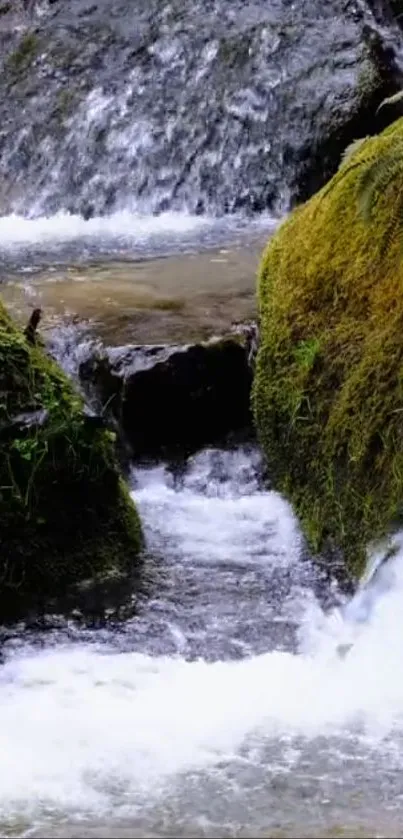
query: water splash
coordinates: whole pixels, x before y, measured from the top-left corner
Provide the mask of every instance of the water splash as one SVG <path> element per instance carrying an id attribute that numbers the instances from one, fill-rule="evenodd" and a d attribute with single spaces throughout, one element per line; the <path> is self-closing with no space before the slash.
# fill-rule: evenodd
<path id="1" fill-rule="evenodd" d="M 81 216 L 61 212 L 53 216 L 28 219 L 17 215 L 0 218 L 0 248 L 7 249 L 37 245 L 48 245 L 80 240 L 115 240 L 139 245 L 143 242 L 149 240 L 151 236 L 182 237 L 211 225 L 211 221 L 200 217 L 191 216 L 185 213 L 168 213 L 157 216 L 141 215 L 123 211 L 108 216 L 86 219 Z"/>
<path id="2" fill-rule="evenodd" d="M 369 800 L 373 783 L 391 783 L 400 774 L 403 725 L 403 681 L 400 675 L 403 590 L 403 549 L 373 578 L 369 607 L 363 620 L 361 600 L 364 588 L 351 600 L 324 612 L 309 585 L 313 570 L 300 559 L 298 527 L 287 505 L 277 496 L 260 488 L 259 458 L 247 451 L 221 453 L 212 451 L 196 457 L 189 471 L 174 473 L 159 466 L 137 471 L 134 492 L 144 518 L 150 549 L 165 556 L 165 583 L 128 627 L 123 646 L 113 639 L 45 648 L 10 646 L 0 676 L 0 810 L 7 819 L 19 812 L 31 823 L 58 825 L 68 818 L 99 818 L 113 830 L 122 818 L 153 835 L 168 835 L 184 821 L 193 824 L 193 835 L 203 835 L 198 819 L 204 811 L 208 832 L 215 823 L 218 836 L 227 836 L 218 801 L 226 800 L 227 830 L 241 800 L 255 828 L 267 825 L 271 778 L 290 776 L 283 793 L 286 801 L 299 777 L 315 778 L 317 791 L 332 783 L 336 803 L 339 772 L 352 789 L 362 776 L 364 762 Z M 251 581 L 254 568 L 261 570 L 260 585 L 282 572 L 290 587 L 282 589 L 282 602 L 269 603 L 271 614 L 283 620 L 292 613 L 298 625 L 298 641 L 295 649 L 274 648 L 264 604 Z M 239 660 L 231 660 L 233 650 L 209 660 L 209 649 L 221 636 L 211 628 L 215 619 L 229 641 L 246 619 L 255 629 Z M 222 595 L 220 574 L 226 574 L 229 562 L 237 580 L 236 621 Z M 209 596 L 200 612 L 197 607 L 206 581 L 210 581 Z M 157 807 L 165 826 L 153 833 Z M 157 618 L 163 618 L 164 633 L 152 634 Z M 169 632 L 177 651 L 165 654 Z M 268 633 L 262 642 L 268 651 L 258 653 L 261 632 Z M 197 634 L 205 653 L 195 657 Z M 349 643 L 349 652 L 340 656 L 340 644 Z M 292 805 L 301 816 L 301 804 L 294 800 Z M 127 649 L 130 635 L 135 649 Z M 275 795 L 271 806 L 281 806 Z"/>
<path id="3" fill-rule="evenodd" d="M 145 214 L 169 210 L 218 215 L 239 212 L 249 215 L 266 210 L 283 213 L 299 189 L 308 158 L 318 156 L 318 145 L 343 129 L 359 105 L 361 76 L 369 71 L 362 34 L 363 20 L 373 23 L 365 2 L 360 10 L 356 3 L 276 0 L 229 4 L 221 0 L 176 2 L 154 0 L 142 5 L 120 0 L 110 15 L 104 2 L 83 9 L 81 3 L 55 4 L 39 22 L 37 44 L 29 68 L 29 86 L 25 84 L 24 66 L 17 80 L 9 71 L 7 51 L 17 48 L 13 38 L 4 41 L 2 120 L 0 171 L 0 204 L 3 213 L 47 215 L 63 210 L 82 215 L 100 215 L 123 210 Z M 331 159 L 324 162 L 324 176 L 335 164 L 333 142 Z M 8 94 L 11 83 L 16 91 L 12 101 Z M 14 107 L 20 95 L 24 108 Z"/>
<path id="4" fill-rule="evenodd" d="M 235 215 L 230 218 L 215 219 L 207 216 L 194 216 L 184 212 L 149 215 L 124 211 L 86 219 L 81 216 L 62 213 L 47 217 L 31 218 L 15 215 L 0 217 L 0 265 L 31 271 L 38 267 L 67 263 L 89 261 L 100 258 L 118 258 L 143 259 L 170 255 L 180 252 L 197 252 L 220 245 L 248 241 L 265 233 L 269 235 L 278 224 L 278 219 L 265 213 L 252 221 Z"/>

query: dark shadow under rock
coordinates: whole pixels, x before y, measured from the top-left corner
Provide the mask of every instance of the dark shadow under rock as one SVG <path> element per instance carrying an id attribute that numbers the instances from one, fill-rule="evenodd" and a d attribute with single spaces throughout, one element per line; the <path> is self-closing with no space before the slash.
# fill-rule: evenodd
<path id="1" fill-rule="evenodd" d="M 80 381 L 93 405 L 116 423 L 133 457 L 147 456 L 176 451 L 188 451 L 224 439 L 229 433 L 252 428 L 250 408 L 250 395 L 252 380 L 250 353 L 251 336 L 247 333 L 246 338 L 238 335 L 187 346 L 131 346 L 111 349 L 97 346 L 90 357 L 80 365 Z"/>

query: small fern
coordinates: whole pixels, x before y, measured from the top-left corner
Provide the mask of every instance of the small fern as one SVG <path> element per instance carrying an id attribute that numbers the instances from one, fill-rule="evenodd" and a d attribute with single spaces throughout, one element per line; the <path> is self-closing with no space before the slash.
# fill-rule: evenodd
<path id="1" fill-rule="evenodd" d="M 391 149 L 381 157 L 378 156 L 370 161 L 363 159 L 363 170 L 358 179 L 357 196 L 359 211 L 365 221 L 370 222 L 374 215 L 377 203 L 380 197 L 389 193 L 391 199 L 389 203 L 390 215 L 381 250 L 386 251 L 398 237 L 403 248 L 403 139 L 399 138 Z M 393 105 L 403 101 L 403 89 L 383 100 L 378 107 L 377 114 L 384 106 Z"/>
<path id="2" fill-rule="evenodd" d="M 356 152 L 361 148 L 363 144 L 368 138 L 368 136 L 364 136 L 366 137 L 359 138 L 350 143 L 346 148 L 342 154 L 339 166 L 339 170 L 347 163 L 348 163 Z"/>
<path id="3" fill-rule="evenodd" d="M 322 200 L 342 180 L 354 170 L 358 170 L 357 175 L 357 198 L 358 210 L 364 221 L 368 223 L 373 219 L 375 213 L 378 200 L 386 195 L 390 198 L 389 205 L 389 219 L 382 242 L 382 251 L 386 252 L 398 238 L 401 243 L 403 253 L 403 137 L 397 138 L 392 148 L 382 155 L 375 151 L 375 147 L 371 142 L 370 137 L 366 136 L 355 140 L 348 145 L 342 155 L 337 173 L 322 190 L 321 195 Z M 380 102 L 377 112 L 386 105 L 392 105 L 403 101 L 403 89 Z M 364 148 L 368 140 L 368 149 Z"/>
<path id="4" fill-rule="evenodd" d="M 381 251 L 384 255 L 392 246 L 395 240 L 399 240 L 400 247 L 403 255 L 403 184 L 402 184 L 391 206 L 390 218 L 384 234 Z"/>
<path id="5" fill-rule="evenodd" d="M 363 149 L 364 144 L 368 138 L 364 137 L 354 141 L 346 149 L 342 156 L 337 180 L 344 177 L 354 169 L 359 169 L 357 184 L 357 196 L 358 210 L 365 222 L 370 223 L 375 214 L 378 200 L 387 193 L 390 197 L 389 206 L 389 220 L 382 243 L 382 251 L 386 252 L 398 237 L 401 242 L 403 251 L 403 138 L 397 139 L 393 146 L 383 156 L 375 155 L 369 150 L 367 156 L 364 152 L 355 160 L 355 153 Z M 403 99 L 403 91 L 400 91 L 382 102 L 378 109 L 387 104 L 393 104 Z"/>
<path id="6" fill-rule="evenodd" d="M 380 104 L 377 109 L 377 113 L 386 105 L 391 105 L 396 104 L 402 101 L 403 99 L 403 90 L 399 90 L 399 91 L 389 97 L 385 98 Z"/>
<path id="7" fill-rule="evenodd" d="M 395 143 L 394 147 L 386 154 L 365 166 L 358 180 L 357 191 L 358 209 L 365 221 L 370 222 L 374 215 L 379 198 L 389 193 L 391 199 L 389 203 L 389 220 L 383 241 L 382 250 L 385 251 L 391 247 L 396 238 L 400 239 L 403 249 L 403 140 Z"/>
<path id="8" fill-rule="evenodd" d="M 403 140 L 395 144 L 394 148 L 385 155 L 372 161 L 369 165 L 365 167 L 358 180 L 358 202 L 360 211 L 365 219 L 369 221 L 371 218 L 377 202 L 378 198 L 390 189 L 393 184 L 403 182 Z"/>
<path id="9" fill-rule="evenodd" d="M 342 155 L 337 174 L 322 188 L 321 196 L 323 200 L 331 190 L 332 190 L 336 183 L 343 179 L 354 169 L 359 168 L 363 165 L 363 159 L 361 158 L 355 161 L 355 155 L 358 150 L 360 150 L 369 137 L 365 137 L 355 140 L 347 146 Z M 375 161 L 376 157 L 370 153 L 365 160 L 366 162 Z"/>

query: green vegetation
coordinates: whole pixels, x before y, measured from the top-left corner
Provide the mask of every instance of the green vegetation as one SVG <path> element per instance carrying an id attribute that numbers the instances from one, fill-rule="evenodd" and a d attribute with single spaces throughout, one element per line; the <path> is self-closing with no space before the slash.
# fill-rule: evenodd
<path id="1" fill-rule="evenodd" d="M 356 140 L 348 146 L 343 155 L 340 168 L 347 176 L 350 171 L 349 162 L 359 149 L 363 150 L 363 155 L 359 157 L 353 165 L 358 169 L 358 179 L 357 192 L 358 206 L 364 220 L 370 222 L 372 217 L 376 218 L 377 206 L 379 198 L 390 195 L 390 210 L 388 222 L 383 231 L 383 237 L 380 246 L 383 251 L 388 250 L 392 244 L 392 240 L 396 237 L 400 238 L 403 246 L 403 137 L 398 135 L 393 143 L 387 146 L 380 155 L 371 144 L 367 143 L 364 151 L 363 146 L 369 138 L 367 137 Z M 400 91 L 381 103 L 380 107 L 403 99 L 403 91 Z M 332 181 L 329 186 L 324 192 L 325 195 L 332 186 Z"/>
<path id="2" fill-rule="evenodd" d="M 395 524 L 401 522 L 403 494 L 403 266 L 400 229 L 403 179 L 400 160 L 403 146 L 403 120 L 398 120 L 378 137 L 367 139 L 354 150 L 328 185 L 303 206 L 296 209 L 270 241 L 262 259 L 259 280 L 261 334 L 253 396 L 255 420 L 275 484 L 294 505 L 313 551 L 342 549 L 352 575 L 361 573 L 367 544 L 386 535 Z M 362 214 L 363 202 L 371 211 Z"/>
<path id="3" fill-rule="evenodd" d="M 72 115 L 74 108 L 77 106 L 78 98 L 77 92 L 74 88 L 70 87 L 68 88 L 64 88 L 58 92 L 56 102 L 55 113 L 61 124 Z"/>
<path id="4" fill-rule="evenodd" d="M 113 434 L 84 415 L 82 401 L 67 378 L 40 346 L 29 343 L 0 305 L 0 616 L 15 603 L 23 600 L 31 603 L 64 592 L 66 586 L 110 569 L 124 570 L 131 568 L 141 548 L 141 529 L 137 513 L 119 473 L 115 459 Z"/>
<path id="5" fill-rule="evenodd" d="M 36 33 L 31 31 L 24 34 L 21 38 L 16 48 L 9 56 L 7 60 L 7 68 L 14 74 L 19 74 L 29 68 L 39 52 L 40 46 L 40 41 Z"/>

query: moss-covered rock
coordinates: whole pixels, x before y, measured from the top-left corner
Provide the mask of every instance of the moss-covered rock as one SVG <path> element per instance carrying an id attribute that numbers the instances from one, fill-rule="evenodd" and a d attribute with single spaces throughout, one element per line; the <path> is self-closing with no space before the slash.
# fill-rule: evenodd
<path id="1" fill-rule="evenodd" d="M 115 460 L 113 434 L 84 414 L 82 401 L 67 378 L 40 346 L 28 342 L 0 304 L 0 618 L 21 602 L 36 603 L 63 592 L 69 584 L 98 574 L 106 570 L 130 568 L 138 554 L 141 544 L 141 529 L 137 513 L 119 473 Z"/>
<path id="2" fill-rule="evenodd" d="M 261 323 L 261 344 L 257 361 L 253 398 L 255 419 L 276 486 L 293 502 L 312 548 L 317 552 L 329 545 L 341 549 L 354 576 L 362 570 L 366 544 L 383 536 L 401 517 L 403 497 L 403 263 L 400 236 L 390 235 L 394 204 L 402 188 L 398 178 L 391 183 L 386 193 L 379 195 L 371 223 L 364 221 L 358 209 L 357 194 L 361 175 L 377 157 L 387 154 L 403 137 L 403 120 L 399 120 L 377 137 L 368 139 L 320 192 L 288 218 L 266 248 L 260 269 L 259 292 Z"/>

